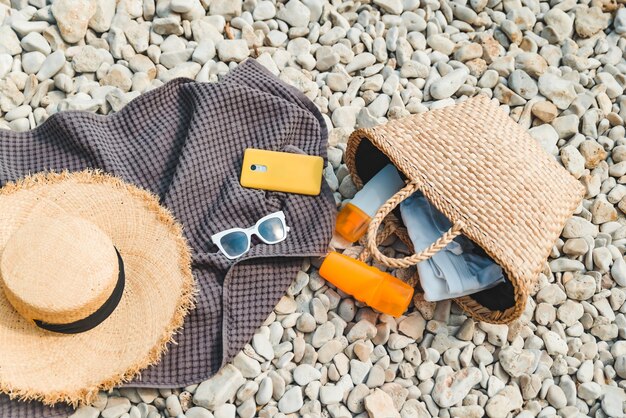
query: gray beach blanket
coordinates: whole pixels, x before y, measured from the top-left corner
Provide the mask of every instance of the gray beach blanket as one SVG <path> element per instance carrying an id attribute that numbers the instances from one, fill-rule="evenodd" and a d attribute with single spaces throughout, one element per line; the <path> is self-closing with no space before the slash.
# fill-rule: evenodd
<path id="1" fill-rule="evenodd" d="M 37 129 L 22 133 L 0 130 L 0 184 L 42 171 L 101 169 L 153 192 L 182 224 L 193 255 L 193 271 L 199 285 L 197 307 L 187 318 L 183 330 L 159 364 L 143 371 L 140 378 L 128 385 L 135 387 L 180 387 L 201 382 L 214 374 L 240 351 L 271 312 L 301 267 L 304 257 L 325 255 L 334 224 L 335 206 L 331 191 L 324 181 L 320 196 L 307 196 L 247 189 L 240 186 L 239 177 L 244 150 L 248 147 L 278 151 L 297 152 L 326 157 L 327 129 L 321 115 L 310 100 L 293 88 L 284 84 L 254 60 L 247 60 L 217 84 L 199 83 L 186 79 L 176 79 L 137 98 L 115 115 L 103 116 L 81 112 L 62 112 L 54 115 Z M 210 235 L 229 228 L 252 226 L 259 218 L 281 209 L 291 230 L 286 240 L 276 245 L 254 244 L 248 253 L 236 260 L 229 260 L 211 243 Z M 73 411 L 67 406 L 48 407 L 36 402 L 22 403 L 3 394 L 0 398 L 0 417 L 22 418 L 67 416 Z"/>

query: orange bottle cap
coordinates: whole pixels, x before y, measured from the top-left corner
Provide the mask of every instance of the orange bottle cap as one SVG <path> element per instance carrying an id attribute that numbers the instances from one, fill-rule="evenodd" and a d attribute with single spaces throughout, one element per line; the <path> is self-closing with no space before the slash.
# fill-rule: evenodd
<path id="1" fill-rule="evenodd" d="M 340 289 L 381 312 L 394 316 L 400 316 L 406 311 L 412 299 L 414 288 L 399 279 L 374 267 L 368 265 L 360 261 L 336 252 L 330 252 L 320 267 L 320 275 Z"/>
<path id="2" fill-rule="evenodd" d="M 371 219 L 369 215 L 354 205 L 348 203 L 342 208 L 337 217 L 335 229 L 339 235 L 352 243 L 357 241 L 366 233 L 368 225 Z"/>

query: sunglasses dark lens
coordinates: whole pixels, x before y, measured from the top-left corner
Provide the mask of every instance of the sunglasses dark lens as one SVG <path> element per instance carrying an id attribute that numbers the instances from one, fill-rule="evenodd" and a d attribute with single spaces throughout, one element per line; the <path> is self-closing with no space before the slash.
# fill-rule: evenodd
<path id="1" fill-rule="evenodd" d="M 267 242 L 275 242 L 279 241 L 285 237 L 285 229 L 280 219 L 276 218 L 272 218 L 264 221 L 259 225 L 258 230 L 259 235 Z"/>
<path id="2" fill-rule="evenodd" d="M 220 239 L 220 243 L 223 249 L 229 257 L 234 257 L 239 256 L 246 252 L 248 245 L 248 238 L 246 234 L 240 231 L 235 231 L 224 236 Z"/>

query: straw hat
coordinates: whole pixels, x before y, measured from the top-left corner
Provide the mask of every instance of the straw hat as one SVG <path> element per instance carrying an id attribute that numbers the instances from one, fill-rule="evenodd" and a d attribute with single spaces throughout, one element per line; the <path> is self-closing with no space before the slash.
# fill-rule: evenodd
<path id="1" fill-rule="evenodd" d="M 193 305 L 194 283 L 190 265 L 190 253 L 180 227 L 166 209 L 160 206 L 156 198 L 147 192 L 113 177 L 97 172 L 85 171 L 76 173 L 43 173 L 6 185 L 0 191 L 0 357 L 0 390 L 12 397 L 27 400 L 42 400 L 45 404 L 91 402 L 100 390 L 105 390 L 131 379 L 141 370 L 157 362 Z"/>

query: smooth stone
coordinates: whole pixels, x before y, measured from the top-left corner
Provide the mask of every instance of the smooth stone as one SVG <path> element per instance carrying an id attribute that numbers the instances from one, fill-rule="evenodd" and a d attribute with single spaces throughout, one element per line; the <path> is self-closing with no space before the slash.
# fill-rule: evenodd
<path id="1" fill-rule="evenodd" d="M 71 415 L 67 418 L 98 418 L 100 414 L 100 410 L 91 406 L 81 406 Z"/>
<path id="2" fill-rule="evenodd" d="M 192 60 L 202 65 L 211 60 L 216 56 L 216 50 L 214 42 L 208 39 L 199 42 L 192 55 Z"/>
<path id="3" fill-rule="evenodd" d="M 541 289 L 536 296 L 537 302 L 542 303 L 544 302 L 553 305 L 559 305 L 567 300 L 567 296 L 565 293 L 558 285 L 554 284 L 549 284 Z"/>
<path id="4" fill-rule="evenodd" d="M 132 86 L 132 72 L 126 67 L 120 64 L 113 64 L 109 69 L 106 75 L 101 80 L 102 85 L 112 86 L 118 88 L 124 92 L 128 92 Z"/>
<path id="5" fill-rule="evenodd" d="M 499 347 L 504 346 L 507 342 L 507 338 L 509 330 L 508 326 L 503 324 L 491 324 L 483 322 L 479 322 L 479 326 L 483 331 L 487 333 L 487 340 L 492 344 Z"/>
<path id="6" fill-rule="evenodd" d="M 115 15 L 117 0 L 96 0 L 95 12 L 91 18 L 89 22 L 89 27 L 95 31 L 100 33 L 107 32 L 111 27 L 113 19 Z"/>
<path id="7" fill-rule="evenodd" d="M 626 401 L 626 392 L 621 388 L 605 385 L 603 387 L 604 396 L 602 398 L 601 405 L 602 409 L 608 416 L 613 417 L 624 417 L 623 406 Z"/>
<path id="8" fill-rule="evenodd" d="M 620 8 L 617 12 L 614 19 L 613 24 L 615 29 L 615 33 L 622 34 L 626 33 L 626 9 L 622 8 Z"/>
<path id="9" fill-rule="evenodd" d="M 577 116 L 572 114 L 555 118 L 551 123 L 559 135 L 559 138 L 566 139 L 579 132 L 578 131 L 579 120 Z"/>
<path id="10" fill-rule="evenodd" d="M 376 58 L 373 54 L 369 53 L 361 53 L 354 58 L 351 62 L 346 65 L 345 70 L 348 74 L 361 70 L 368 67 L 372 65 L 376 62 Z"/>
<path id="11" fill-rule="evenodd" d="M 579 8 L 576 12 L 576 17 L 574 22 L 576 33 L 581 37 L 588 38 L 605 29 L 608 25 L 609 19 L 609 15 L 603 13 L 601 7 L 595 7 L 588 8 Z"/>
<path id="12" fill-rule="evenodd" d="M 127 398 L 113 396 L 108 398 L 107 402 L 106 407 L 101 413 L 102 418 L 117 418 L 130 410 L 131 404 Z"/>
<path id="13" fill-rule="evenodd" d="M 39 81 L 42 81 L 51 78 L 59 72 L 64 65 L 66 61 L 64 52 L 61 50 L 57 50 L 51 54 L 46 58 L 36 76 Z"/>
<path id="14" fill-rule="evenodd" d="M 300 364 L 294 369 L 293 374 L 294 381 L 300 386 L 305 386 L 311 382 L 317 380 L 321 379 L 321 372 L 314 367 L 308 364 Z"/>
<path id="15" fill-rule="evenodd" d="M 237 410 L 235 405 L 228 403 L 218 406 L 214 411 L 214 417 L 217 418 L 235 418 L 236 416 L 236 412 Z"/>
<path id="16" fill-rule="evenodd" d="M 259 388 L 255 396 L 255 400 L 258 405 L 264 405 L 268 403 L 272 397 L 273 389 L 272 379 L 266 376 L 259 385 Z"/>
<path id="17" fill-rule="evenodd" d="M 521 392 L 522 392 L 523 399 L 527 400 L 535 398 L 538 394 L 541 389 L 542 385 L 542 380 L 538 375 L 534 374 L 532 375 L 522 374 L 519 379 Z"/>
<path id="18" fill-rule="evenodd" d="M 602 388 L 598 383 L 594 382 L 587 382 L 579 385 L 577 393 L 578 393 L 578 397 L 586 401 L 594 401 L 600 397 L 602 392 Z"/>
<path id="19" fill-rule="evenodd" d="M 294 313 L 297 307 L 295 300 L 291 297 L 283 296 L 276 305 L 274 309 L 278 314 L 285 315 L 289 314 Z"/>
<path id="20" fill-rule="evenodd" d="M 137 388 L 136 391 L 139 397 L 144 403 L 149 404 L 153 402 L 159 395 L 158 390 L 155 388 Z"/>
<path id="21" fill-rule="evenodd" d="M 201 383 L 194 394 L 193 401 L 196 405 L 212 410 L 217 406 L 223 404 L 234 397 L 238 389 L 245 383 L 245 379 L 242 374 L 235 366 L 228 364 L 221 369 L 218 373 L 208 380 Z"/>
<path id="22" fill-rule="evenodd" d="M 319 326 L 315 331 L 312 338 L 311 343 L 313 347 L 318 348 L 320 347 L 332 339 L 335 335 L 335 327 L 332 322 L 326 322 Z"/>
<path id="23" fill-rule="evenodd" d="M 376 328 L 369 320 L 363 319 L 353 326 L 348 333 L 346 337 L 350 343 L 354 342 L 358 340 L 370 339 L 374 337 L 377 332 Z"/>
<path id="24" fill-rule="evenodd" d="M 241 15 L 242 11 L 242 0 L 212 0 L 209 4 L 209 15 L 216 16 L 223 16 L 226 20 Z"/>
<path id="25" fill-rule="evenodd" d="M 392 397 L 380 389 L 375 389 L 371 394 L 365 397 L 364 402 L 365 410 L 368 412 L 369 418 L 401 418 L 400 414 L 394 404 Z"/>
<path id="26" fill-rule="evenodd" d="M 552 331 L 547 331 L 541 336 L 545 344 L 546 351 L 551 355 L 556 355 L 560 354 L 562 355 L 566 355 L 568 351 L 567 342 L 556 333 Z"/>
<path id="27" fill-rule="evenodd" d="M 403 78 L 422 78 L 424 79 L 428 77 L 429 73 L 429 67 L 422 63 L 415 61 L 407 61 L 402 64 L 400 71 L 400 76 Z"/>
<path id="28" fill-rule="evenodd" d="M 481 57 L 483 53 L 483 49 L 481 45 L 477 43 L 471 43 L 462 46 L 456 50 L 454 54 L 454 58 L 459 61 L 464 62 L 471 60 L 476 59 Z"/>
<path id="29" fill-rule="evenodd" d="M 349 410 L 354 413 L 357 414 L 361 413 L 365 411 L 364 398 L 370 393 L 370 389 L 366 385 L 362 384 L 357 384 L 350 392 L 346 401 L 346 404 Z"/>
<path id="30" fill-rule="evenodd" d="M 410 344 L 414 342 L 414 340 L 408 337 L 398 334 L 392 333 L 389 338 L 388 343 L 388 347 L 394 350 L 400 350 L 406 348 Z"/>
<path id="31" fill-rule="evenodd" d="M 373 3 L 378 6 L 383 10 L 388 13 L 395 15 L 400 15 L 403 10 L 403 2 L 400 0 L 374 0 Z"/>
<path id="32" fill-rule="evenodd" d="M 191 48 L 185 49 L 187 50 L 169 52 L 161 54 L 160 57 L 159 63 L 169 70 L 189 60 L 192 55 L 194 50 Z"/>
<path id="33" fill-rule="evenodd" d="M 95 73 L 102 64 L 103 59 L 103 55 L 100 51 L 104 52 L 104 50 L 97 49 L 89 45 L 84 45 L 77 54 L 73 56 L 72 61 L 72 66 L 74 70 L 80 73 Z"/>
<path id="34" fill-rule="evenodd" d="M 274 357 L 274 351 L 272 345 L 267 337 L 268 336 L 258 333 L 253 336 L 252 342 L 252 346 L 256 353 L 260 355 L 267 360 L 272 360 Z"/>
<path id="35" fill-rule="evenodd" d="M 509 87 L 516 93 L 525 99 L 530 100 L 538 94 L 538 87 L 534 80 L 527 74 L 523 71 L 518 69 L 511 73 L 508 80 L 509 82 Z"/>
<path id="36" fill-rule="evenodd" d="M 334 385 L 323 385 L 320 389 L 319 394 L 319 398 L 322 405 L 329 405 L 336 404 L 342 401 L 343 397 L 343 389 Z"/>
<path id="37" fill-rule="evenodd" d="M 44 36 L 36 32 L 32 32 L 23 37 L 20 43 L 23 49 L 28 52 L 38 51 L 48 56 L 51 52 L 51 48 Z"/>
<path id="38" fill-rule="evenodd" d="M 296 321 L 296 327 L 299 331 L 307 333 L 312 332 L 316 329 L 317 324 L 314 317 L 308 312 L 304 312 Z"/>
<path id="39" fill-rule="evenodd" d="M 457 372 L 452 372 L 452 369 L 446 367 L 449 371 L 444 371 L 443 368 L 439 370 L 432 393 L 433 400 L 442 408 L 448 408 L 458 403 L 464 399 L 473 387 L 481 381 L 482 374 L 478 368 L 471 367 L 463 369 Z"/>
<path id="40" fill-rule="evenodd" d="M 551 271 L 555 272 L 578 271 L 585 271 L 585 266 L 581 261 L 564 258 L 560 258 L 552 261 L 549 263 Z"/>
<path id="41" fill-rule="evenodd" d="M 351 129 L 355 128 L 357 116 L 361 108 L 354 106 L 344 106 L 338 108 L 333 111 L 332 116 L 332 120 L 334 127 L 339 128 L 347 128 Z"/>
<path id="42" fill-rule="evenodd" d="M 550 154 L 557 155 L 558 152 L 557 143 L 559 139 L 558 133 L 556 131 L 551 125 L 547 124 L 543 124 L 529 129 L 529 133 L 541 146 L 546 152 Z"/>
<path id="43" fill-rule="evenodd" d="M 214 416 L 211 412 L 206 409 L 199 407 L 193 407 L 191 408 L 190 408 L 184 413 L 186 418 L 214 418 Z"/>
<path id="44" fill-rule="evenodd" d="M 456 333 L 456 338 L 462 341 L 471 341 L 474 335 L 475 329 L 475 321 L 471 318 L 467 318 L 463 323 Z"/>
<path id="45" fill-rule="evenodd" d="M 245 40 L 222 40 L 217 45 L 217 49 L 218 55 L 220 59 L 226 62 L 234 61 L 235 62 L 239 62 L 243 60 L 249 56 L 250 52 L 247 44 Z"/>
<path id="46" fill-rule="evenodd" d="M 579 276 L 575 276 L 565 284 L 565 289 L 568 297 L 574 300 L 586 300 L 590 298 L 594 295 L 596 288 L 596 283 L 592 276 L 585 275 L 581 275 Z"/>
<path id="47" fill-rule="evenodd" d="M 563 237 L 568 238 L 579 238 L 583 237 L 588 236 L 594 237 L 598 235 L 599 231 L 599 227 L 591 222 L 583 218 L 574 216 L 567 221 L 563 230 Z"/>
<path id="48" fill-rule="evenodd" d="M 172 0 L 170 3 L 170 8 L 173 12 L 180 13 L 186 13 L 192 10 L 194 3 L 192 0 Z"/>
<path id="49" fill-rule="evenodd" d="M 546 398 L 553 407 L 557 409 L 561 409 L 567 405 L 567 399 L 565 394 L 563 390 L 557 385 L 553 384 L 548 390 Z"/>
<path id="50" fill-rule="evenodd" d="M 538 88 L 540 93 L 547 98 L 560 109 L 567 109 L 577 96 L 574 85 L 571 81 L 566 80 L 551 73 L 546 73 L 539 77 L 538 84 Z"/>
<path id="51" fill-rule="evenodd" d="M 278 10 L 276 17 L 284 21 L 293 27 L 304 27 L 308 26 L 311 16 L 311 10 L 299 0 L 291 0 Z"/>
<path id="52" fill-rule="evenodd" d="M 435 34 L 428 37 L 427 42 L 430 47 L 439 52 L 445 55 L 449 55 L 454 51 L 455 43 L 449 39 L 449 38 L 442 34 Z"/>
<path id="53" fill-rule="evenodd" d="M 76 43 L 84 38 L 90 21 L 96 12 L 96 0 L 55 0 L 52 4 L 51 10 L 59 29 L 59 31 L 64 40 L 69 43 Z"/>
<path id="54" fill-rule="evenodd" d="M 570 146 L 566 146 L 561 149 L 561 160 L 566 169 L 577 179 L 581 177 L 584 173 L 585 167 L 585 159 L 580 153 L 576 147 Z"/>
<path id="55" fill-rule="evenodd" d="M 253 11 L 253 18 L 256 20 L 265 20 L 272 19 L 276 14 L 276 8 L 271 1 L 259 1 Z"/>
<path id="56" fill-rule="evenodd" d="M 126 38 L 128 42 L 133 48 L 137 53 L 142 53 L 148 50 L 149 46 L 150 28 L 150 24 L 147 22 L 137 23 L 134 21 L 129 21 L 124 27 L 124 31 Z"/>
<path id="57" fill-rule="evenodd" d="M 174 417 L 176 417 L 183 414 L 182 407 L 179 399 L 177 395 L 173 394 L 168 397 L 167 398 L 165 402 L 167 412 L 168 412 L 169 416 Z"/>
<path id="58" fill-rule="evenodd" d="M 292 387 L 283 394 L 278 403 L 278 407 L 280 411 L 284 414 L 289 414 L 294 413 L 301 409 L 304 404 L 302 394 L 302 389 L 299 387 Z"/>
<path id="59" fill-rule="evenodd" d="M 28 118 L 19 118 L 9 122 L 9 128 L 14 131 L 19 132 L 24 132 L 29 130 L 30 128 L 30 123 Z"/>
<path id="60" fill-rule="evenodd" d="M 532 108 L 532 113 L 544 122 L 549 123 L 556 117 L 558 113 L 558 109 L 552 102 L 548 101 L 541 101 L 534 104 Z"/>
<path id="61" fill-rule="evenodd" d="M 594 140 L 586 140 L 580 144 L 579 149 L 580 153 L 582 154 L 586 161 L 586 168 L 592 169 L 597 167 L 600 162 L 604 161 L 607 157 L 607 153 L 604 149 L 599 143 Z"/>
<path id="62" fill-rule="evenodd" d="M 240 352 L 233 360 L 233 364 L 241 373 L 245 378 L 254 378 L 261 373 L 261 367 L 258 361 L 253 359 L 242 352 Z"/>
<path id="63" fill-rule="evenodd" d="M 9 25 L 3 26 L 0 23 L 0 53 L 6 53 L 10 55 L 16 55 L 22 52 L 22 48 L 20 44 L 20 41 L 17 35 Z"/>
<path id="64" fill-rule="evenodd" d="M 525 374 L 532 374 L 537 367 L 540 357 L 540 353 L 536 350 L 527 350 L 510 346 L 509 346 L 502 349 L 499 354 L 499 362 L 504 371 L 512 377 L 519 377 Z"/>
<path id="65" fill-rule="evenodd" d="M 418 311 L 409 315 L 399 323 L 398 330 L 405 335 L 419 342 L 423 337 L 424 332 L 426 325 L 426 321 Z"/>
<path id="66" fill-rule="evenodd" d="M 23 118 L 27 118 L 31 114 L 33 110 L 31 106 L 27 105 L 21 105 L 11 110 L 4 115 L 4 119 L 8 122 L 18 119 Z"/>
<path id="67" fill-rule="evenodd" d="M 569 326 L 573 325 L 581 318 L 584 313 L 584 309 L 582 305 L 572 300 L 567 300 L 564 304 L 559 307 L 557 311 L 557 317 L 564 325 Z"/>
<path id="68" fill-rule="evenodd" d="M 433 98 L 438 100 L 450 97 L 457 92 L 457 91 L 465 82 L 469 74 L 466 69 L 457 69 L 434 81 L 430 87 L 430 94 Z"/>
<path id="69" fill-rule="evenodd" d="M 382 367 L 378 365 L 374 365 L 374 366 L 370 371 L 367 378 L 366 385 L 370 388 L 375 388 L 381 386 L 385 381 L 385 371 Z"/>
<path id="70" fill-rule="evenodd" d="M 472 418 L 481 418 L 485 416 L 484 409 L 481 405 L 466 405 L 464 406 L 454 407 L 450 408 L 450 412 L 451 416 L 455 417 Z M 424 417 L 428 417 L 431 415 L 419 415 L 420 418 Z M 403 416 L 402 418 L 408 418 L 408 416 L 406 417 Z"/>
<path id="71" fill-rule="evenodd" d="M 553 8 L 544 14 L 544 21 L 547 26 L 544 29 L 542 33 L 542 37 L 546 38 L 552 43 L 560 43 L 570 36 L 573 28 L 573 20 L 569 15 L 559 8 Z"/>
<path id="72" fill-rule="evenodd" d="M 523 401 L 520 391 L 518 387 L 508 385 L 493 397 L 489 399 L 485 407 L 486 415 L 490 418 L 499 418 L 506 417 L 507 414 L 522 407 Z"/>
<path id="73" fill-rule="evenodd" d="M 270 46 L 277 47 L 278 47 L 284 44 L 284 43 L 288 38 L 288 36 L 284 33 L 276 30 L 272 30 L 267 34 L 266 38 L 269 42 Z"/>
<path id="74" fill-rule="evenodd" d="M 318 42 L 322 45 L 334 45 L 337 41 L 346 37 L 346 30 L 341 27 L 337 26 L 334 27 L 319 38 Z"/>
<path id="75" fill-rule="evenodd" d="M 344 347 L 341 341 L 336 339 L 330 341 L 325 344 L 317 351 L 318 355 L 318 361 L 324 364 L 329 362 L 333 357 L 344 349 Z"/>
<path id="76" fill-rule="evenodd" d="M 499 75 L 497 71 L 490 69 L 483 74 L 478 83 L 478 86 L 482 88 L 490 88 L 490 89 L 496 86 L 498 82 L 499 78 Z"/>
<path id="77" fill-rule="evenodd" d="M 371 365 L 358 360 L 352 359 L 354 360 L 350 360 L 350 377 L 354 385 L 362 383 L 365 379 L 371 367 Z"/>
<path id="78" fill-rule="evenodd" d="M 614 262 L 611 268 L 611 276 L 618 285 L 622 287 L 626 287 L 626 261 L 622 257 L 618 257 Z"/>
<path id="79" fill-rule="evenodd" d="M 36 74 L 41 68 L 46 59 L 46 57 L 43 53 L 36 51 L 32 52 L 29 52 L 22 55 L 22 67 L 23 71 L 27 74 Z"/>
<path id="80" fill-rule="evenodd" d="M 171 15 L 166 17 L 160 18 L 155 18 L 152 22 L 152 29 L 156 34 L 163 35 L 175 35 L 179 36 L 183 34 L 184 31 L 181 25 L 181 17 L 178 15 Z"/>

